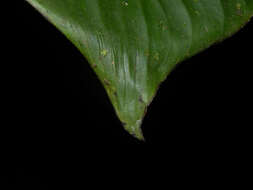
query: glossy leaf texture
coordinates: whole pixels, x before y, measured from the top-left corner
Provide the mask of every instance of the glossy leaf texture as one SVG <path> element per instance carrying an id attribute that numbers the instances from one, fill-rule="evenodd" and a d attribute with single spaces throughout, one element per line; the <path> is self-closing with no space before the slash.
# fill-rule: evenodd
<path id="1" fill-rule="evenodd" d="M 26 0 L 33 6 L 62 32 L 67 36 L 86 58 L 104 86 L 119 118 L 127 131 L 136 137 L 142 140 L 141 124 L 148 106 L 155 95 L 160 83 L 165 80 L 176 64 L 197 53 L 205 49 L 214 43 L 232 35 L 248 22 L 253 13 L 253 0 Z"/>

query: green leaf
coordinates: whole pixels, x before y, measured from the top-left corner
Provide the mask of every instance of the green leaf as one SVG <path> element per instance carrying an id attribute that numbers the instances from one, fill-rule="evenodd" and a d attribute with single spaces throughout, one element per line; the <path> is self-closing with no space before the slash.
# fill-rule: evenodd
<path id="1" fill-rule="evenodd" d="M 26 0 L 68 37 L 86 58 L 104 86 L 119 118 L 128 132 L 142 140 L 141 124 L 146 111 L 147 107 L 151 102 L 161 82 L 165 79 L 175 66 L 178 63 L 205 49 L 216 42 L 230 36 L 241 28 L 250 18 L 253 14 L 253 0 Z"/>

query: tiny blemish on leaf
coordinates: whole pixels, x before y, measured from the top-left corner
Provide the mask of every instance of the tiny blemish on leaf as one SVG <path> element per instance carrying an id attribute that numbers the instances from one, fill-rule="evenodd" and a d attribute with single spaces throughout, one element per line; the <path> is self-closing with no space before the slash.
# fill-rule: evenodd
<path id="1" fill-rule="evenodd" d="M 104 57 L 106 57 L 108 53 L 109 52 L 105 49 L 104 48 L 101 52 L 101 55 Z"/>
<path id="2" fill-rule="evenodd" d="M 157 51 L 154 55 L 154 59 L 158 61 L 159 59 L 159 53 Z"/>
<path id="3" fill-rule="evenodd" d="M 127 1 L 123 1 L 122 4 L 123 6 L 127 7 L 128 6 L 128 2 Z"/>
<path id="4" fill-rule="evenodd" d="M 209 31 L 207 26 L 204 27 L 204 28 L 207 33 Z"/>
<path id="5" fill-rule="evenodd" d="M 139 96 L 139 99 L 138 99 L 140 103 L 144 103 L 144 101 L 142 97 L 143 96 Z"/>
<path id="6" fill-rule="evenodd" d="M 242 16 L 241 4 L 239 3 L 236 4 L 237 15 Z"/>
<path id="7" fill-rule="evenodd" d="M 111 85 L 109 81 L 106 79 L 104 79 L 104 84 L 108 86 L 110 86 Z"/>

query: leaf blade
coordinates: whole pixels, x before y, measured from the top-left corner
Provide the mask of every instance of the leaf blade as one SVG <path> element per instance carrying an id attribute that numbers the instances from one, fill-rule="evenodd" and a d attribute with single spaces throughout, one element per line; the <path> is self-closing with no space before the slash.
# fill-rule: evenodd
<path id="1" fill-rule="evenodd" d="M 103 0 L 26 0 L 45 16 L 51 22 L 69 38 L 87 59 L 103 84 L 119 118 L 124 125 L 125 129 L 138 138 L 143 139 L 140 127 L 148 105 L 150 104 L 157 90 L 159 85 L 169 74 L 176 64 L 193 55 L 205 49 L 214 43 L 230 36 L 249 20 L 253 13 L 253 2 L 250 0 L 234 0 L 230 1 L 224 0 L 132 0 L 125 1 L 113 0 L 108 1 Z"/>

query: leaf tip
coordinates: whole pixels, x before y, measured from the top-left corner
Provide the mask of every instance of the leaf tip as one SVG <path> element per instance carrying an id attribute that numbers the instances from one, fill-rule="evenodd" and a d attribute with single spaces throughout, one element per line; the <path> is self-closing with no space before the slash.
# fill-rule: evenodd
<path id="1" fill-rule="evenodd" d="M 134 123 L 123 123 L 123 125 L 126 131 L 127 131 L 133 136 L 139 140 L 144 141 L 145 141 L 145 139 L 143 135 L 142 129 L 141 128 L 142 120 L 138 120 Z"/>

